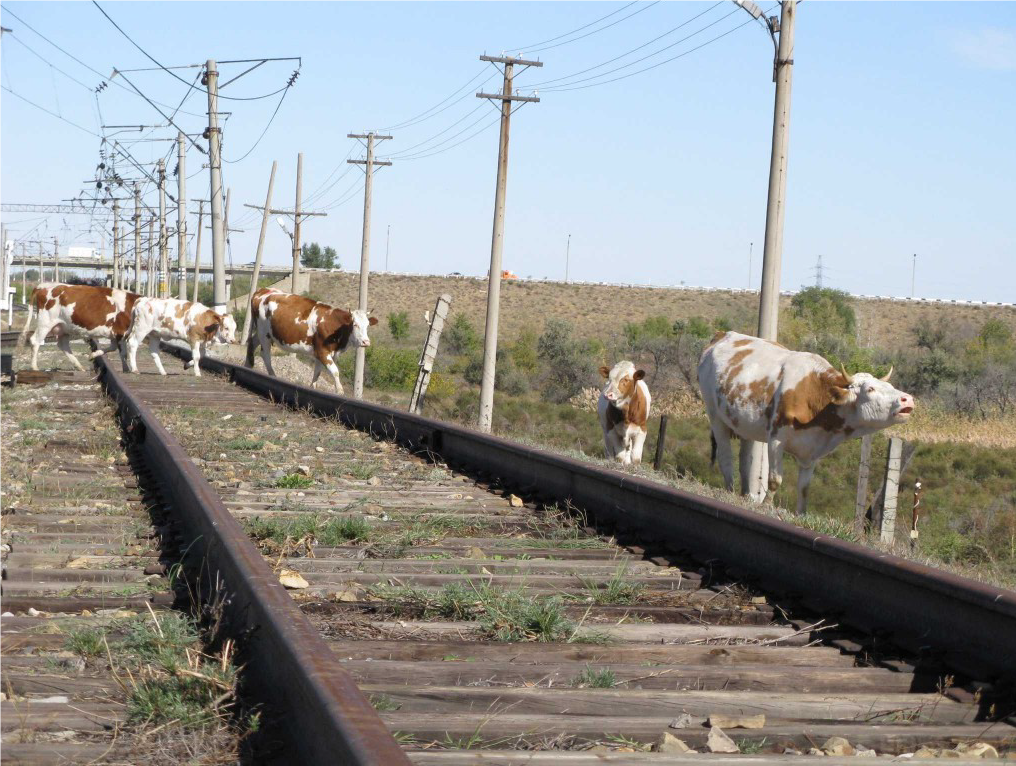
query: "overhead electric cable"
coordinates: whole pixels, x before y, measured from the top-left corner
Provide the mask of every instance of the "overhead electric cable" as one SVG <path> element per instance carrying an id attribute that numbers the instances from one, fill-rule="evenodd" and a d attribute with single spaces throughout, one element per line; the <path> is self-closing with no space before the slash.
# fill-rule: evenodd
<path id="1" fill-rule="evenodd" d="M 21 100 L 67 123 L 95 137 L 102 138 L 102 136 L 82 126 L 67 119 L 56 113 L 49 110 L 22 96 L 5 85 L 0 85 L 5 90 Z"/>
<path id="2" fill-rule="evenodd" d="M 555 48 L 572 43 L 603 31 L 630 18 L 643 12 L 653 6 L 657 4 L 660 0 L 655 0 L 652 2 L 646 3 L 633 12 L 615 21 L 600 28 L 592 30 L 580 36 L 551 45 L 540 47 L 533 49 L 525 49 L 527 54 L 532 54 Z"/>
<path id="3" fill-rule="evenodd" d="M 235 160 L 227 159 L 223 154 L 222 158 L 223 162 L 232 164 L 237 163 L 243 160 L 252 153 L 264 137 L 268 130 L 271 126 L 281 107 L 289 91 L 289 86 L 283 92 L 268 122 L 258 138 L 247 152 L 242 156 Z"/>
<path id="4" fill-rule="evenodd" d="M 441 154 L 471 140 L 495 125 L 500 121 L 501 116 L 497 115 L 494 119 L 472 134 L 455 143 L 436 151 L 430 151 L 412 156 L 403 157 L 399 160 L 416 160 L 430 157 Z"/>
<path id="5" fill-rule="evenodd" d="M 606 15 L 570 31 L 549 39 L 539 42 L 522 46 L 510 46 L 505 50 L 532 52 L 535 47 L 554 42 L 596 24 L 621 12 L 633 5 L 637 4 L 638 0 L 635 0 L 626 4 Z"/>
<path id="6" fill-rule="evenodd" d="M 444 111 L 444 108 L 434 113 L 434 110 L 441 106 L 457 95 L 471 86 L 473 82 L 481 77 L 488 72 L 488 68 L 484 67 L 466 83 L 437 104 L 414 117 L 401 123 L 381 128 L 381 130 L 387 131 L 403 129 L 415 124 L 425 121 L 438 114 Z M 491 74 L 481 85 L 485 84 L 496 75 Z M 468 97 L 469 93 L 459 99 Z"/>
<path id="7" fill-rule="evenodd" d="M 450 130 L 454 127 L 479 110 L 488 105 L 485 101 L 481 103 L 443 130 L 427 139 L 405 149 L 393 153 L 385 156 L 392 157 L 398 157 L 402 155 L 408 154 L 419 147 L 429 143 L 438 137 Z"/>

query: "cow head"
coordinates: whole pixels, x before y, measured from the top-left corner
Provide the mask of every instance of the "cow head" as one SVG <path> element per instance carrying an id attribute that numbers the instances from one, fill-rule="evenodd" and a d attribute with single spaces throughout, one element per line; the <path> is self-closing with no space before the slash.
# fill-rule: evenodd
<path id="1" fill-rule="evenodd" d="M 358 309 L 351 312 L 353 325 L 351 337 L 351 342 L 353 347 L 366 347 L 370 346 L 370 340 L 368 336 L 368 330 L 369 326 L 376 325 L 378 321 L 376 317 L 368 316 L 369 312 Z"/>
<path id="2" fill-rule="evenodd" d="M 880 378 L 868 373 L 858 373 L 848 375 L 843 371 L 848 383 L 845 392 L 844 401 L 839 403 L 849 403 L 854 407 L 858 420 L 865 425 L 878 426 L 886 426 L 906 421 L 913 412 L 916 402 L 913 396 L 897 389 L 888 382 L 892 372 L 891 367 L 889 373 Z"/>
<path id="3" fill-rule="evenodd" d="M 236 342 L 236 332 L 237 328 L 235 320 L 231 315 L 225 315 L 215 314 L 216 320 L 204 329 L 208 342 L 215 344 L 227 344 Z"/>
<path id="4" fill-rule="evenodd" d="M 643 379 L 645 375 L 644 370 L 636 370 L 634 364 L 630 361 L 620 361 L 611 368 L 603 365 L 600 369 L 601 375 L 605 378 L 606 382 L 602 390 L 604 397 L 615 406 L 622 406 L 627 403 L 634 392 L 637 382 Z"/>

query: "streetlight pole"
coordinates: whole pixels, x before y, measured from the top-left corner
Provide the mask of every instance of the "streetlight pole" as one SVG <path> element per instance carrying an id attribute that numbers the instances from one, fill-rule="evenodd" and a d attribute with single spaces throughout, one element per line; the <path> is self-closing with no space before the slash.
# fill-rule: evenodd
<path id="1" fill-rule="evenodd" d="M 570 244 L 571 234 L 568 234 L 566 246 L 566 260 L 565 281 L 566 285 L 569 281 L 569 275 L 570 253 Z"/>
<path id="2" fill-rule="evenodd" d="M 916 266 L 917 257 L 916 253 L 913 254 L 912 269 L 912 277 L 911 294 L 911 298 L 915 297 Z"/>

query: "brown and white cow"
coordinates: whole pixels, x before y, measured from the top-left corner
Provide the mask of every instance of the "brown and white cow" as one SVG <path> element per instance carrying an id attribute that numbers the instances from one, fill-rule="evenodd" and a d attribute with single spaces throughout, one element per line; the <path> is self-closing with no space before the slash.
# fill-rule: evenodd
<path id="1" fill-rule="evenodd" d="M 323 368 L 327 369 L 333 379 L 337 394 L 343 394 L 337 363 L 337 356 L 349 347 L 369 347 L 368 327 L 377 324 L 377 319 L 362 310 L 347 311 L 306 297 L 288 293 L 272 288 L 262 288 L 253 295 L 250 308 L 254 323 L 247 347 L 246 367 L 253 368 L 255 351 L 258 346 L 266 369 L 274 377 L 270 351 L 273 342 L 288 351 L 310 355 L 314 360 L 314 369 L 311 386 L 315 385 Z"/>
<path id="2" fill-rule="evenodd" d="M 132 307 L 139 296 L 134 293 L 112 288 L 58 283 L 40 283 L 30 295 L 28 316 L 18 342 L 20 348 L 28 337 L 33 315 L 37 314 L 36 329 L 30 340 L 32 347 L 31 370 L 37 370 L 39 349 L 50 332 L 55 332 L 57 344 L 77 370 L 84 369 L 70 349 L 71 337 L 82 337 L 96 344 L 104 343 L 107 348 L 99 348 L 91 353 L 90 358 L 95 358 L 106 351 L 119 350 L 124 370 L 128 369 L 124 340 L 129 328 Z"/>
<path id="3" fill-rule="evenodd" d="M 765 442 L 768 447 L 768 489 L 773 492 L 781 485 L 783 453 L 788 451 L 798 461 L 797 513 L 806 512 L 808 486 L 818 461 L 848 438 L 858 438 L 907 420 L 915 407 L 915 399 L 887 383 L 892 371 L 880 379 L 868 373 L 847 374 L 844 369 L 836 370 L 821 355 L 791 351 L 778 344 L 734 332 L 718 333 L 703 353 L 698 366 L 698 380 L 711 425 L 714 448 L 728 490 L 733 490 L 732 436 L 741 439 L 740 468 L 742 493 L 748 494 L 751 441 Z"/>
<path id="4" fill-rule="evenodd" d="M 141 297 L 135 302 L 131 318 L 131 326 L 126 339 L 130 371 L 137 374 L 137 352 L 140 344 L 147 339 L 153 360 L 160 374 L 166 375 L 159 353 L 160 340 L 185 340 L 191 347 L 191 361 L 185 366 L 193 368 L 195 376 L 200 376 L 200 350 L 202 344 L 223 344 L 236 342 L 236 322 L 232 316 L 219 314 L 200 303 L 168 298 Z"/>
<path id="5" fill-rule="evenodd" d="M 644 370 L 637 370 L 631 361 L 620 361 L 611 368 L 604 366 L 599 369 L 606 381 L 598 400 L 597 410 L 604 437 L 606 458 L 620 461 L 623 465 L 636 464 L 641 462 L 651 401 L 651 396 L 644 379 Z"/>

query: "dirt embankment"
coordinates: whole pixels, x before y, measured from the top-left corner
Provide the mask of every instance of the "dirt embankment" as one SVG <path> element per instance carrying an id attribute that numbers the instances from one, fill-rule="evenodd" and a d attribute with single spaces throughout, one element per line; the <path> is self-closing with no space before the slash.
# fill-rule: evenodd
<path id="1" fill-rule="evenodd" d="M 662 315 L 672 319 L 702 316 L 708 319 L 727 317 L 737 326 L 754 324 L 758 301 L 757 294 L 666 288 L 630 287 L 507 280 L 502 282 L 500 328 L 502 339 L 511 340 L 525 327 L 540 331 L 546 318 L 556 317 L 571 322 L 580 336 L 605 340 L 625 323 Z M 1016 331 L 1016 309 L 1009 307 L 860 300 L 855 301 L 860 344 L 889 349 L 911 348 L 914 328 L 944 319 L 954 326 L 979 326 L 990 317 L 1002 319 Z M 370 298 L 375 314 L 382 320 L 391 312 L 408 311 L 413 338 L 424 338 L 424 311 L 432 311 L 437 297 L 444 292 L 452 296 L 451 313 L 464 312 L 478 329 L 484 326 L 487 281 L 473 278 L 376 274 L 370 276 Z M 344 272 L 328 274 L 312 273 L 310 292 L 316 297 L 344 308 L 357 303 L 358 274 Z M 789 305 L 789 298 L 782 298 L 783 306 Z"/>

